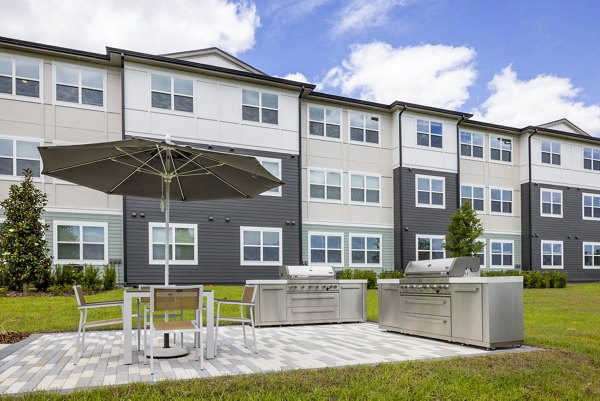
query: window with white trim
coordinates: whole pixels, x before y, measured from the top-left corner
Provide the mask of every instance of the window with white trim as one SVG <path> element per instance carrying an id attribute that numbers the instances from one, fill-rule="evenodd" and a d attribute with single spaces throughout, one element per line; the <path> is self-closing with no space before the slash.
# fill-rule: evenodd
<path id="1" fill-rule="evenodd" d="M 349 112 L 349 118 L 350 142 L 358 142 L 370 144 L 379 144 L 379 134 L 380 130 L 379 117 L 374 115 L 353 112 Z"/>
<path id="2" fill-rule="evenodd" d="M 469 200 L 474 211 L 484 211 L 484 197 L 485 189 L 484 187 L 467 185 L 461 185 L 461 205 L 467 200 Z"/>
<path id="3" fill-rule="evenodd" d="M 490 159 L 503 162 L 510 163 L 512 162 L 512 139 L 508 138 L 501 137 L 495 136 L 490 136 Z"/>
<path id="4" fill-rule="evenodd" d="M 379 176 L 354 173 L 350 173 L 350 199 L 351 203 L 379 204 L 380 200 L 380 178 Z"/>
<path id="5" fill-rule="evenodd" d="M 313 200 L 325 200 L 337 202 L 341 201 L 342 185 L 342 174 L 338 171 L 333 171 L 309 169 L 309 198 Z"/>
<path id="6" fill-rule="evenodd" d="M 4 94 L 35 98 L 40 98 L 40 69 L 41 63 L 36 61 L 10 57 L 0 56 L 0 94 Z"/>
<path id="7" fill-rule="evenodd" d="M 417 260 L 422 260 L 441 259 L 446 257 L 446 254 L 444 246 L 445 237 L 437 235 L 417 235 L 416 238 Z"/>
<path id="8" fill-rule="evenodd" d="M 490 248 L 491 264 L 491 268 L 497 268 L 510 269 L 514 268 L 514 263 L 513 259 L 514 251 L 513 252 L 514 245 L 513 241 L 501 240 L 490 240 Z"/>
<path id="9" fill-rule="evenodd" d="M 329 138 L 339 140 L 341 137 L 341 110 L 314 106 L 309 106 L 308 110 L 309 122 L 309 136 Z"/>
<path id="10" fill-rule="evenodd" d="M 476 242 L 484 244 L 480 252 L 478 252 L 475 256 L 479 258 L 481 268 L 485 268 L 486 264 L 486 251 L 487 247 L 486 240 L 484 239 L 480 239 L 476 240 Z"/>
<path id="11" fill-rule="evenodd" d="M 280 265 L 282 262 L 282 228 L 240 227 L 241 265 Z"/>
<path id="12" fill-rule="evenodd" d="M 417 119 L 417 145 L 422 146 L 438 148 L 442 148 L 443 144 L 443 127 L 442 123 L 432 121 Z"/>
<path id="13" fill-rule="evenodd" d="M 583 242 L 583 269 L 600 269 L 600 242 Z"/>
<path id="14" fill-rule="evenodd" d="M 544 269 L 563 269 L 563 241 L 541 241 L 541 267 Z"/>
<path id="15" fill-rule="evenodd" d="M 243 89 L 242 92 L 242 120 L 273 124 L 278 124 L 278 95 Z"/>
<path id="16" fill-rule="evenodd" d="M 61 221 L 53 221 L 54 249 L 54 262 L 58 264 L 77 263 L 108 263 L 108 224 L 99 222 L 83 222 Z"/>
<path id="17" fill-rule="evenodd" d="M 562 190 L 540 189 L 541 216 L 554 217 L 562 217 Z"/>
<path id="18" fill-rule="evenodd" d="M 583 219 L 590 220 L 600 220 L 600 195 L 582 193 L 583 201 Z"/>
<path id="19" fill-rule="evenodd" d="M 343 233 L 309 233 L 309 264 L 322 264 L 336 266 L 343 266 Z"/>
<path id="20" fill-rule="evenodd" d="M 27 168 L 31 169 L 33 173 L 33 177 L 40 177 L 41 171 L 41 158 L 37 147 L 41 145 L 41 141 L 33 141 L 17 139 L 0 138 L 0 175 L 18 177 L 23 175 L 23 171 Z"/>
<path id="21" fill-rule="evenodd" d="M 541 140 L 541 162 L 545 164 L 560 165 L 561 163 L 561 146 L 560 142 L 549 140 Z"/>
<path id="22" fill-rule="evenodd" d="M 381 245 L 382 239 L 382 235 L 356 234 L 350 234 L 350 253 L 351 257 L 350 266 L 366 266 L 377 267 L 382 265 L 381 256 L 382 249 Z"/>
<path id="23" fill-rule="evenodd" d="M 169 223 L 169 229 L 170 233 L 169 238 L 169 263 L 175 265 L 197 265 L 198 261 L 198 247 L 197 224 Z M 165 246 L 166 236 L 165 223 L 149 222 L 149 264 L 164 264 L 165 260 Z"/>
<path id="24" fill-rule="evenodd" d="M 460 137 L 461 155 L 463 156 L 477 158 L 483 158 L 483 135 L 479 133 L 474 133 L 463 131 L 460 132 Z"/>
<path id="25" fill-rule="evenodd" d="M 103 107 L 104 105 L 105 72 L 100 70 L 60 65 L 55 66 L 55 97 L 56 101 L 61 102 L 74 103 L 83 105 Z"/>
<path id="26" fill-rule="evenodd" d="M 270 173 L 277 178 L 281 180 L 282 178 L 282 170 L 281 159 L 267 158 L 257 157 L 257 159 L 262 166 Z M 281 196 L 282 192 L 282 186 L 275 187 L 260 194 L 262 195 L 267 196 Z"/>
<path id="27" fill-rule="evenodd" d="M 505 189 L 491 188 L 490 191 L 490 211 L 493 213 L 512 214 L 512 190 Z"/>
<path id="28" fill-rule="evenodd" d="M 583 159 L 584 169 L 591 170 L 600 171 L 600 149 L 595 148 L 591 148 L 585 147 L 583 150 Z"/>
<path id="29" fill-rule="evenodd" d="M 176 111 L 188 112 L 192 113 L 194 105 L 194 84 L 193 80 L 174 77 L 157 74 L 151 74 L 151 99 L 152 107 Z"/>
<path id="30" fill-rule="evenodd" d="M 443 177 L 417 175 L 415 176 L 416 190 L 416 206 L 420 207 L 445 208 L 445 178 Z"/>

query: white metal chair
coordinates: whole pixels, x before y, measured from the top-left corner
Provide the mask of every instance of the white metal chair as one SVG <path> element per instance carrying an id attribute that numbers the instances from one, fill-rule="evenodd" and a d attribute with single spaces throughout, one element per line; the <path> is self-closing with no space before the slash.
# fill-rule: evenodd
<path id="1" fill-rule="evenodd" d="M 242 328 L 244 340 L 244 346 L 247 347 L 246 330 L 245 325 L 250 324 L 252 328 L 254 352 L 257 353 L 256 339 L 254 319 L 254 310 L 256 291 L 256 287 L 253 285 L 245 285 L 241 301 L 229 300 L 216 300 L 217 304 L 217 310 L 215 334 L 215 355 L 218 350 L 218 339 L 219 321 L 237 322 L 242 324 Z M 229 316 L 221 317 L 220 312 L 221 305 L 239 305 L 240 309 L 240 317 Z M 249 316 L 245 316 L 244 309 L 248 311 Z"/>
<path id="2" fill-rule="evenodd" d="M 73 287 L 80 314 L 77 342 L 77 354 L 79 355 L 78 360 L 82 355 L 84 350 L 86 329 L 94 327 L 108 326 L 123 323 L 122 314 L 123 301 L 94 302 L 90 303 L 86 302 L 84 294 L 81 286 L 77 285 Z M 88 310 L 94 308 L 105 308 L 107 307 L 121 307 L 121 317 L 112 319 L 88 321 Z"/>
<path id="3" fill-rule="evenodd" d="M 204 370 L 204 355 L 202 343 L 202 319 L 203 285 L 197 286 L 150 286 L 150 310 L 149 314 L 150 320 L 149 324 L 144 322 L 145 330 L 150 330 L 150 361 L 152 374 L 154 374 L 154 338 L 156 334 L 175 333 L 194 333 L 194 343 L 196 350 L 196 359 L 200 361 L 200 369 Z M 194 310 L 195 314 L 195 319 L 191 321 L 154 321 L 156 312 L 166 312 L 174 310 Z M 148 348 L 146 339 L 146 335 L 144 335 L 144 350 L 145 355 Z"/>

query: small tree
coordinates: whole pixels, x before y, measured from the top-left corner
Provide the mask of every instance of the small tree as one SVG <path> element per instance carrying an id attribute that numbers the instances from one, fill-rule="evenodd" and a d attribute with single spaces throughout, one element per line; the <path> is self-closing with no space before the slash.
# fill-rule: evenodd
<path id="1" fill-rule="evenodd" d="M 473 209 L 469 200 L 466 200 L 456 211 L 451 217 L 445 244 L 445 249 L 450 252 L 456 257 L 463 256 L 476 256 L 483 248 L 483 243 L 477 241 L 483 233 L 483 225 Z"/>
<path id="2" fill-rule="evenodd" d="M 34 186 L 32 179 L 33 172 L 29 169 L 25 169 L 22 183 L 11 185 L 8 198 L 0 201 L 0 205 L 3 209 L 5 220 L 0 229 L 0 257 L 2 261 L 1 269 L 10 290 L 23 291 L 28 284 L 33 284 L 37 290 L 45 291 L 49 285 L 51 261 L 44 237 L 44 232 L 49 227 L 41 222 L 42 214 L 47 202 L 47 195 L 42 191 Z"/>

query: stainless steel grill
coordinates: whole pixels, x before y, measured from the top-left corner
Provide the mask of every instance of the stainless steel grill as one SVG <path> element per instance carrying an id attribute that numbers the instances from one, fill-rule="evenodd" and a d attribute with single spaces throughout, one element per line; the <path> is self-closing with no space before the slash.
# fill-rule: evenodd
<path id="1" fill-rule="evenodd" d="M 300 265 L 298 266 L 281 266 L 279 272 L 280 278 L 287 280 L 287 291 L 290 293 L 297 293 L 338 292 L 338 281 L 334 279 L 336 275 L 332 266 L 308 266 Z"/>

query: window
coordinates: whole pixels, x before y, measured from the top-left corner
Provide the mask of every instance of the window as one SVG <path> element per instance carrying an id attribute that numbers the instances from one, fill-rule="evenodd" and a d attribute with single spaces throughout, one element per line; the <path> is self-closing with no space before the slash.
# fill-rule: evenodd
<path id="1" fill-rule="evenodd" d="M 476 211 L 484 211 L 484 187 L 465 185 L 461 185 L 461 205 L 468 199 L 471 203 L 472 208 Z"/>
<path id="2" fill-rule="evenodd" d="M 600 269 L 600 243 L 594 242 L 583 242 L 583 269 Z"/>
<path id="3" fill-rule="evenodd" d="M 151 97 L 152 107 L 170 110 L 188 112 L 193 112 L 193 81 L 191 80 L 178 78 L 167 76 L 152 74 L 151 79 Z"/>
<path id="4" fill-rule="evenodd" d="M 540 189 L 541 205 L 541 215 L 549 217 L 562 217 L 562 191 L 560 190 Z"/>
<path id="5" fill-rule="evenodd" d="M 438 148 L 442 148 L 442 123 L 417 119 L 417 145 L 422 146 L 433 147 Z"/>
<path id="6" fill-rule="evenodd" d="M 486 250 L 487 246 L 486 241 L 485 239 L 480 239 L 475 242 L 482 243 L 483 245 L 482 250 L 474 256 L 479 257 L 480 264 L 480 268 L 485 268 L 486 264 L 485 259 L 486 261 Z"/>
<path id="7" fill-rule="evenodd" d="M 464 156 L 476 158 L 483 158 L 483 135 L 481 134 L 462 131 L 460 134 L 461 150 L 461 155 Z"/>
<path id="8" fill-rule="evenodd" d="M 559 165 L 561 164 L 561 146 L 560 142 L 553 141 L 549 140 L 541 140 L 541 162 L 546 164 Z"/>
<path id="9" fill-rule="evenodd" d="M 381 235 L 359 234 L 350 234 L 350 247 L 351 261 L 350 266 L 361 266 L 376 267 L 381 266 Z"/>
<path id="10" fill-rule="evenodd" d="M 313 106 L 309 106 L 309 135 L 319 137 L 335 139 L 341 139 L 341 114 L 339 110 Z"/>
<path id="11" fill-rule="evenodd" d="M 351 203 L 379 204 L 380 200 L 380 176 L 366 175 L 355 173 L 350 173 L 350 197 Z"/>
<path id="12" fill-rule="evenodd" d="M 105 75 L 103 71 L 57 65 L 55 70 L 56 92 L 56 101 L 103 107 L 104 103 L 104 83 Z"/>
<path id="13" fill-rule="evenodd" d="M 279 159 L 263 158 L 257 157 L 257 159 L 262 166 L 270 173 L 277 178 L 281 180 L 282 178 L 282 173 L 281 160 Z M 262 193 L 260 195 L 269 196 L 281 196 L 282 186 L 278 186 Z"/>
<path id="14" fill-rule="evenodd" d="M 309 170 L 309 198 L 315 200 L 325 200 L 337 202 L 341 200 L 342 185 L 341 182 L 341 172 L 337 171 L 313 170 Z"/>
<path id="15" fill-rule="evenodd" d="M 280 265 L 282 262 L 282 248 L 281 244 L 282 232 L 282 228 L 240 227 L 241 239 L 241 265 Z"/>
<path id="16" fill-rule="evenodd" d="M 590 220 L 600 220 L 600 195 L 589 194 L 583 193 L 583 219 Z"/>
<path id="17" fill-rule="evenodd" d="M 370 144 L 379 144 L 379 133 L 380 129 L 379 124 L 379 117 L 372 115 L 349 112 L 350 125 L 350 142 L 360 142 Z"/>
<path id="18" fill-rule="evenodd" d="M 65 264 L 66 263 L 108 263 L 108 251 L 107 247 L 108 231 L 107 223 L 80 222 L 58 221 L 54 221 L 53 225 L 54 241 L 54 257 L 55 263 Z"/>
<path id="19" fill-rule="evenodd" d="M 343 252 L 342 248 L 343 240 L 343 234 L 339 233 L 309 233 L 309 242 L 310 246 L 309 253 L 309 264 L 323 264 L 337 266 L 343 266 Z"/>
<path id="20" fill-rule="evenodd" d="M 584 169 L 600 171 L 600 149 L 590 148 L 584 148 L 584 154 L 583 158 L 584 162 Z"/>
<path id="21" fill-rule="evenodd" d="M 541 256 L 542 260 L 541 267 L 548 269 L 563 269 L 563 241 L 541 241 Z"/>
<path id="22" fill-rule="evenodd" d="M 23 176 L 23 169 L 30 168 L 33 172 L 33 177 L 40 177 L 41 167 L 41 159 L 37 148 L 42 143 L 39 141 L 30 141 L 14 139 L 0 138 L 0 175 L 19 177 L 17 176 Z"/>
<path id="23" fill-rule="evenodd" d="M 438 259 L 445 258 L 446 256 L 444 245 L 445 238 L 444 236 L 424 235 L 416 235 L 417 256 L 417 260 L 423 260 Z"/>
<path id="24" fill-rule="evenodd" d="M 512 160 L 512 140 L 507 138 L 500 137 L 496 137 L 492 136 L 490 139 L 490 156 L 491 160 L 495 160 L 510 163 Z"/>
<path id="25" fill-rule="evenodd" d="M 514 267 L 513 258 L 513 241 L 490 240 L 491 256 L 491 268 L 498 268 L 511 269 Z"/>
<path id="26" fill-rule="evenodd" d="M 416 207 L 422 207 L 445 208 L 445 177 L 436 177 L 416 175 L 415 177 L 416 183 Z"/>
<path id="27" fill-rule="evenodd" d="M 504 189 L 491 188 L 490 191 L 491 207 L 490 209 L 492 213 L 512 214 L 512 190 Z"/>
<path id="28" fill-rule="evenodd" d="M 198 251 L 197 236 L 197 224 L 192 224 L 170 223 L 169 228 L 170 233 L 169 238 L 169 263 L 175 265 L 197 265 L 197 255 Z M 165 260 L 165 246 L 166 236 L 165 223 L 149 223 L 149 238 L 150 242 L 149 253 L 149 264 L 164 264 Z"/>
<path id="29" fill-rule="evenodd" d="M 0 94 L 4 94 L 28 97 L 36 98 L 40 98 L 40 63 L 28 60 L 11 58 L 0 56 Z"/>
<path id="30" fill-rule="evenodd" d="M 248 121 L 252 121 L 273 124 L 278 124 L 278 96 L 271 94 L 248 90 L 242 90 L 242 119 Z"/>

